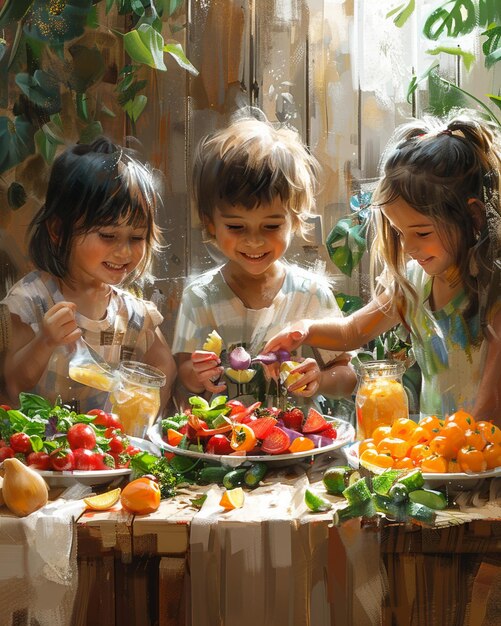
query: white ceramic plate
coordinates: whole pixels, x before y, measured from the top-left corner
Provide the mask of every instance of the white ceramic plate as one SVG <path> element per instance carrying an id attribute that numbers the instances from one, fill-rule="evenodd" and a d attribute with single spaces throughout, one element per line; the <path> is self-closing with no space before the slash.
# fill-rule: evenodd
<path id="1" fill-rule="evenodd" d="M 251 462 L 264 461 L 273 466 L 290 465 L 316 455 L 331 452 L 341 448 L 354 440 L 355 434 L 355 429 L 350 423 L 340 418 L 336 418 L 329 416 L 324 416 L 328 421 L 333 423 L 337 430 L 337 438 L 329 445 L 302 452 L 277 455 L 248 455 L 244 456 L 224 455 L 217 455 L 182 449 L 167 443 L 162 439 L 161 424 L 160 420 L 150 428 L 148 432 L 148 436 L 153 443 L 160 448 L 180 455 L 207 460 L 220 462 L 222 464 L 229 467 L 236 467 L 245 462 Z"/>
<path id="2" fill-rule="evenodd" d="M 437 487 L 444 486 L 456 491 L 467 490 L 473 490 L 479 487 L 486 478 L 501 477 L 501 466 L 494 469 L 477 473 L 427 473 L 423 472 L 423 477 L 425 481 L 425 485 L 429 487 Z M 360 442 L 356 442 L 343 450 L 350 466 L 356 469 L 359 469 L 358 447 Z"/>
<path id="3" fill-rule="evenodd" d="M 77 482 L 86 485 L 92 486 L 108 484 L 115 482 L 120 482 L 124 476 L 130 475 L 132 470 L 128 468 L 120 469 L 98 470 L 81 471 L 83 470 L 63 471 L 37 470 L 50 487 L 66 487 Z M 141 449 L 149 452 L 160 457 L 160 450 L 152 443 L 146 440 L 134 437 L 129 437 L 131 444 Z"/>

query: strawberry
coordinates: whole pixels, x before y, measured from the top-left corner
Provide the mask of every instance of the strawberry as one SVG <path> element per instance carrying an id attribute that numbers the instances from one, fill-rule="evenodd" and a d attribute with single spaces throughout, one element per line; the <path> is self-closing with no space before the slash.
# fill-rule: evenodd
<path id="1" fill-rule="evenodd" d="M 321 435 L 327 437 L 331 438 L 333 440 L 337 439 L 337 431 L 335 427 L 331 424 L 326 429 L 321 431 Z"/>
<path id="2" fill-rule="evenodd" d="M 302 424 L 304 419 L 304 415 L 302 411 L 298 407 L 294 407 L 287 410 L 282 413 L 281 417 L 286 427 L 298 432 L 302 432 Z"/>

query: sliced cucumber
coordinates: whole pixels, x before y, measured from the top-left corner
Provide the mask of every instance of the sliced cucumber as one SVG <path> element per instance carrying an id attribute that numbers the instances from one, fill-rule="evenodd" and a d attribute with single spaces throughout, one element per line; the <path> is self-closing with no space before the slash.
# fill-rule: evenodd
<path id="1" fill-rule="evenodd" d="M 341 494 L 345 497 L 349 504 L 360 504 L 366 502 L 370 500 L 372 496 L 366 481 L 365 478 L 361 478 L 351 485 L 344 490 Z"/>
<path id="2" fill-rule="evenodd" d="M 323 479 L 323 483 L 328 493 L 335 495 L 340 495 L 349 484 L 350 475 L 352 471 L 348 466 L 342 466 L 338 467 L 331 467 L 324 472 Z"/>
<path id="3" fill-rule="evenodd" d="M 388 493 L 388 495 L 396 505 L 406 501 L 409 497 L 409 493 L 407 488 L 404 484 L 397 481 L 391 487 Z"/>
<path id="4" fill-rule="evenodd" d="M 433 490 L 424 489 L 422 490 L 415 490 L 409 493 L 409 499 L 413 502 L 424 505 L 435 510 L 444 510 L 447 506 L 447 498 L 442 492 Z"/>
<path id="5" fill-rule="evenodd" d="M 348 520 L 358 517 L 371 517 L 375 515 L 376 511 L 375 505 L 372 499 L 361 503 L 353 504 L 349 504 L 346 506 L 335 511 L 333 517 L 333 525 L 339 525 Z"/>
<path id="6" fill-rule="evenodd" d="M 431 524 L 435 523 L 436 515 L 435 511 L 427 506 L 410 501 L 406 503 L 406 513 L 409 518 L 414 520 L 420 523 L 427 524 Z"/>
<path id="7" fill-rule="evenodd" d="M 372 480 L 372 487 L 375 493 L 384 496 L 388 494 L 393 483 L 398 479 L 401 474 L 399 470 L 390 469 L 385 471 L 381 474 L 373 477 Z"/>
<path id="8" fill-rule="evenodd" d="M 421 489 L 424 485 L 424 479 L 422 473 L 420 469 L 415 469 L 417 470 L 412 470 L 399 478 L 399 482 L 403 484 L 407 487 L 408 491 L 411 492 L 417 489 Z"/>

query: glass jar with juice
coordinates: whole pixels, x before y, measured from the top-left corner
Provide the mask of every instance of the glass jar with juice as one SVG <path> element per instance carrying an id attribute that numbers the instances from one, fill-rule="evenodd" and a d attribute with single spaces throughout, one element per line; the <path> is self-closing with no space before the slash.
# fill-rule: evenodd
<path id="1" fill-rule="evenodd" d="M 136 437 L 144 438 L 149 428 L 154 422 L 161 405 L 160 390 L 166 381 L 165 374 L 158 369 L 140 362 L 130 361 L 122 361 L 119 366 L 119 375 L 120 381 L 118 387 L 111 392 L 110 397 L 112 412 L 117 414 L 127 434 Z"/>
<path id="2" fill-rule="evenodd" d="M 396 419 L 409 417 L 408 398 L 402 382 L 402 377 L 406 369 L 404 364 L 398 361 L 391 361 L 372 361 L 361 363 L 357 369 L 359 380 L 356 396 L 357 431 L 357 439 L 362 440 L 366 438 L 370 438 L 375 428 L 379 426 L 391 426 Z"/>

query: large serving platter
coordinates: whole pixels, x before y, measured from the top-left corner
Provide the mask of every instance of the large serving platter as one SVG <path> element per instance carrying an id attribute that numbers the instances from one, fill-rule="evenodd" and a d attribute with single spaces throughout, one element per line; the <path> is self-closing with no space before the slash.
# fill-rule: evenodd
<path id="1" fill-rule="evenodd" d="M 68 487 L 76 483 L 92 486 L 103 485 L 119 482 L 126 476 L 131 475 L 131 469 L 127 468 L 120 469 L 96 470 L 80 471 L 82 470 L 64 471 L 37 470 L 51 488 L 62 487 Z M 129 437 L 131 444 L 141 449 L 149 452 L 160 457 L 160 450 L 152 442 L 142 439 L 134 437 Z"/>
<path id="2" fill-rule="evenodd" d="M 429 473 L 423 472 L 423 477 L 425 481 L 425 486 L 434 488 L 439 487 L 445 487 L 455 491 L 468 491 L 476 489 L 481 486 L 484 479 L 501 477 L 501 466 L 494 469 L 476 473 L 466 473 L 462 472 L 454 473 Z M 359 442 L 356 442 L 343 450 L 350 466 L 358 470 L 360 465 L 358 454 L 358 450 Z M 381 472 L 385 470 L 381 469 Z"/>
<path id="3" fill-rule="evenodd" d="M 243 456 L 229 455 L 219 455 L 197 452 L 198 451 L 180 449 L 165 442 L 162 437 L 162 430 L 161 421 L 156 422 L 149 430 L 148 433 L 149 438 L 155 445 L 164 450 L 196 459 L 202 459 L 208 461 L 218 462 L 225 466 L 232 467 L 237 467 L 246 462 L 255 462 L 260 461 L 265 462 L 272 466 L 284 466 L 307 460 L 312 457 L 321 454 L 331 453 L 352 442 L 355 436 L 355 428 L 348 422 L 340 418 L 328 416 L 323 416 L 337 428 L 337 438 L 329 445 L 302 452 L 277 455 L 247 455 Z"/>

